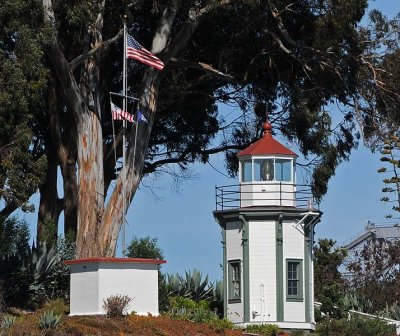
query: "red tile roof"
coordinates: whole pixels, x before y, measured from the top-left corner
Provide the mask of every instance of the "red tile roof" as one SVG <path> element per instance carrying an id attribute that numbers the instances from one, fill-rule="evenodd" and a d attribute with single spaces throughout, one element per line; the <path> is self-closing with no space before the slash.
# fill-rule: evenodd
<path id="1" fill-rule="evenodd" d="M 68 265 L 84 263 L 134 263 L 155 264 L 163 264 L 167 262 L 164 260 L 153 259 L 135 258 L 120 258 L 98 257 L 94 257 L 92 258 L 87 258 L 71 260 L 64 261 L 65 264 Z"/>
<path id="2" fill-rule="evenodd" d="M 298 155 L 283 145 L 272 137 L 271 131 L 272 127 L 268 121 L 263 124 L 264 133 L 263 131 L 263 137 L 255 142 L 245 149 L 239 152 L 236 156 L 253 155 L 260 155 L 277 154 L 283 155 L 298 156 Z"/>

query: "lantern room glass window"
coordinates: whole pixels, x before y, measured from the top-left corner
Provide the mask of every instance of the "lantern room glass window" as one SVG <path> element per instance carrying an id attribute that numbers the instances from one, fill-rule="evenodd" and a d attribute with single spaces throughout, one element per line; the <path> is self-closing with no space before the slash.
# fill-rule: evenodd
<path id="1" fill-rule="evenodd" d="M 241 166 L 241 178 L 242 182 L 248 182 L 252 181 L 252 161 L 250 160 L 246 160 L 248 161 L 242 161 Z"/>
<path id="2" fill-rule="evenodd" d="M 274 159 L 257 159 L 255 160 L 254 161 L 254 180 L 257 181 L 273 181 L 274 179 Z"/>
<path id="3" fill-rule="evenodd" d="M 283 159 L 276 159 L 275 162 L 275 180 L 277 181 L 281 181 L 288 182 L 292 181 L 292 162 L 291 160 Z"/>
<path id="4" fill-rule="evenodd" d="M 241 182 L 250 182 L 254 181 L 259 182 L 269 181 L 284 182 L 294 182 L 294 174 L 293 159 L 266 158 L 262 159 L 246 160 L 241 162 Z"/>

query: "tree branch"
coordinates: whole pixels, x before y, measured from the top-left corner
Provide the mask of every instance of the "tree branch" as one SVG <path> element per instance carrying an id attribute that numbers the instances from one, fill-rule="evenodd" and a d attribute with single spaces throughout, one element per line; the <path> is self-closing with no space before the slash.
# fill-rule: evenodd
<path id="1" fill-rule="evenodd" d="M 117 34 L 117 35 L 110 39 L 104 42 L 102 42 L 98 44 L 92 49 L 86 53 L 82 54 L 74 59 L 69 63 L 71 67 L 73 71 L 78 65 L 84 61 L 89 58 L 97 52 L 103 50 L 101 49 L 106 48 L 110 45 L 116 42 L 123 34 L 123 30 L 121 29 Z"/>
<path id="2" fill-rule="evenodd" d="M 160 160 L 150 163 L 146 166 L 145 167 L 144 172 L 147 174 L 155 171 L 158 167 L 166 164 L 177 163 L 184 161 L 185 157 L 193 151 L 188 150 L 184 150 L 186 151 L 181 152 L 179 156 L 174 157 Z M 234 149 L 239 150 L 243 149 L 247 146 L 243 145 L 235 145 L 231 144 L 233 145 L 227 145 L 219 147 L 203 150 L 198 151 L 197 153 L 203 155 L 209 155 L 225 151 Z"/>
<path id="3" fill-rule="evenodd" d="M 210 65 L 205 63 L 199 62 L 192 62 L 180 60 L 176 58 L 171 58 L 170 61 L 172 65 L 172 66 L 189 68 L 198 69 L 210 74 L 214 77 L 222 79 L 225 81 L 230 83 L 243 85 L 243 81 L 237 80 L 234 76 L 227 74 L 226 74 L 214 68 Z"/>

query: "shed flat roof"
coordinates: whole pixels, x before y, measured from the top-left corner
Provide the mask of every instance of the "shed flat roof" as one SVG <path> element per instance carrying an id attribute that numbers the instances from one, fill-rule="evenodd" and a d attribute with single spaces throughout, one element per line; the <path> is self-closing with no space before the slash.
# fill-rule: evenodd
<path id="1" fill-rule="evenodd" d="M 94 257 L 90 258 L 86 258 L 63 261 L 67 265 L 86 263 L 132 263 L 153 264 L 163 264 L 167 262 L 164 260 L 153 259 L 135 258 L 120 258 L 100 257 Z"/>

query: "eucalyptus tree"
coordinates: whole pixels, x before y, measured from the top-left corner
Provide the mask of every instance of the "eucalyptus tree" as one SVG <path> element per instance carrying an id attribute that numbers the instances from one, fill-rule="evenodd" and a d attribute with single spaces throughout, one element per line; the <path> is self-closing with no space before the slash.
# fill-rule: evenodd
<path id="1" fill-rule="evenodd" d="M 357 76 L 360 70 L 359 55 L 363 52 L 357 28 L 367 6 L 367 0 L 316 1 L 258 0 L 188 0 L 144 1 L 86 0 L 75 2 L 52 0 L 26 1 L 34 13 L 42 13 L 30 26 L 31 35 L 42 38 L 37 43 L 44 56 L 36 56 L 35 60 L 41 60 L 47 75 L 43 112 L 47 119 L 35 117 L 38 127 L 32 129 L 48 161 L 46 178 L 40 189 L 39 225 L 49 219 L 57 222 L 60 212 L 64 210 L 65 230 L 76 234 L 79 257 L 114 254 L 123 214 L 127 211 L 143 176 L 172 167 L 184 172 L 191 162 L 207 162 L 211 154 L 225 152 L 228 172 L 233 175 L 237 172 L 236 152 L 260 136 L 260 124 L 267 110 L 277 133 L 296 143 L 301 153 L 312 161 L 314 191 L 319 195 L 325 194 L 328 181 L 341 161 L 347 158 L 357 143 L 353 113 L 347 113 L 335 128 L 327 105 L 333 102 L 344 105 L 357 93 Z M 126 130 L 128 146 L 121 149 L 122 128 L 117 124 L 115 140 L 112 134 L 109 91 L 121 91 L 122 49 L 121 29 L 124 19 L 137 40 L 164 61 L 166 67 L 161 71 L 133 62 L 129 63 L 128 93 L 140 98 L 134 110 L 140 110 L 149 122 L 132 125 Z M 226 114 L 221 104 L 233 104 L 239 112 L 236 119 Z M 115 174 L 117 164 L 114 152 L 115 147 L 117 160 L 126 151 L 126 165 Z M 63 198 L 57 194 L 57 168 L 62 172 Z M 126 176 L 126 194 L 122 195 L 122 176 Z M 17 25 L 13 31 L 16 40 L 20 39 Z M 136 126 L 138 137 L 135 142 Z M 127 201 L 124 208 L 123 196 Z"/>

